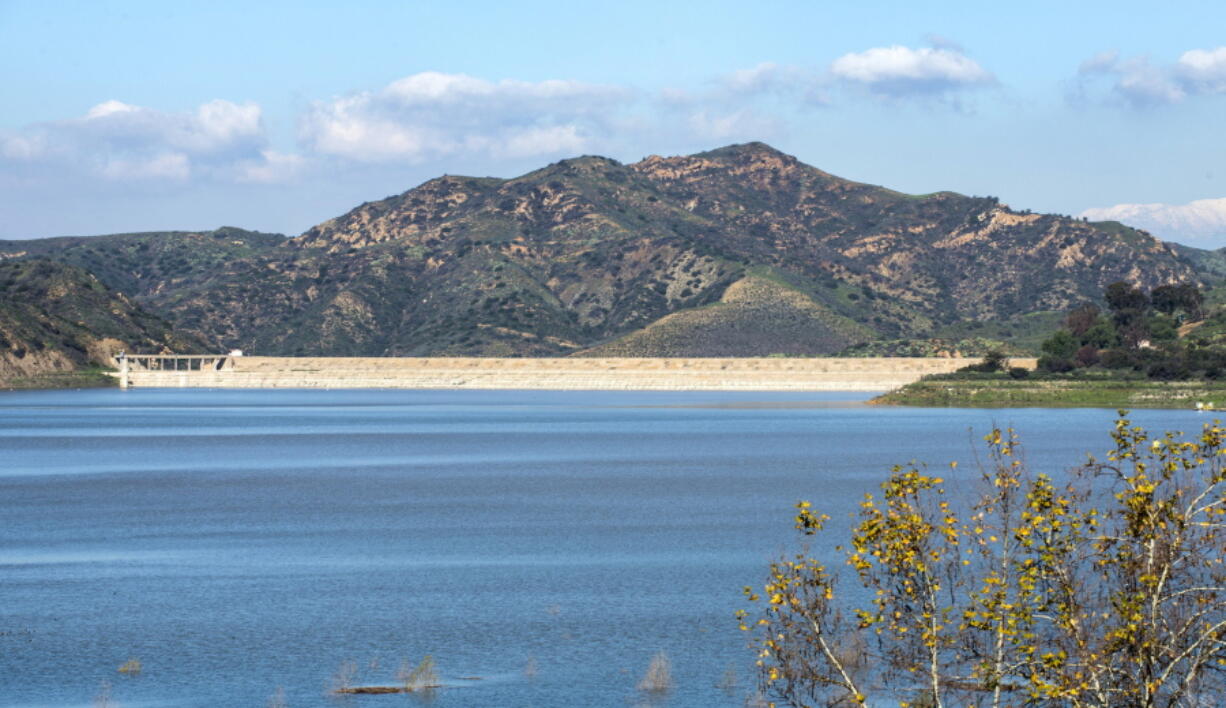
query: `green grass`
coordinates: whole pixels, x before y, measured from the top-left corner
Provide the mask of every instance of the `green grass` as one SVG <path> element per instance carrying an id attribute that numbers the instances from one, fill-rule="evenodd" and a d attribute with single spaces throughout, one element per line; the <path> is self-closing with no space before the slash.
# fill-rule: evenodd
<path id="1" fill-rule="evenodd" d="M 70 372 L 52 372 L 30 377 L 17 377 L 5 380 L 0 380 L 0 390 L 74 389 L 79 388 L 106 388 L 118 386 L 118 380 L 100 369 L 84 369 Z"/>
<path id="2" fill-rule="evenodd" d="M 1134 228 L 1117 221 L 1108 220 L 1108 221 L 1087 222 L 1089 226 L 1093 227 L 1099 231 L 1111 234 L 1119 238 L 1125 243 L 1131 246 L 1136 246 L 1145 244 L 1148 240 Z"/>
<path id="3" fill-rule="evenodd" d="M 1038 311 L 999 321 L 966 321 L 954 323 L 937 329 L 932 336 L 936 338 L 955 340 L 979 338 L 1006 342 L 1011 349 L 1032 354 L 1037 354 L 1043 341 L 1051 336 L 1061 325 L 1067 313 L 1054 311 Z"/>
<path id="4" fill-rule="evenodd" d="M 1202 381 L 1170 382 L 1134 380 L 1018 380 L 991 377 L 972 380 L 925 379 L 889 392 L 872 400 L 875 404 L 939 407 L 1090 407 L 1113 408 L 1195 408 L 1197 403 L 1211 403 L 1226 408 L 1226 382 L 1206 382 Z"/>

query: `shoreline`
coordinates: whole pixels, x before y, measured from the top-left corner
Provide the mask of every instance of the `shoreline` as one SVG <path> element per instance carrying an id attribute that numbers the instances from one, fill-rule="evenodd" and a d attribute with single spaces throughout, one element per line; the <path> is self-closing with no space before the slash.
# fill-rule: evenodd
<path id="1" fill-rule="evenodd" d="M 94 369 L 50 372 L 29 376 L 23 376 L 0 380 L 0 391 L 16 391 L 114 388 L 120 386 L 114 372 Z"/>
<path id="2" fill-rule="evenodd" d="M 1198 402 L 1210 413 L 1217 407 L 1226 408 L 1226 382 L 1122 380 L 938 380 L 917 381 L 871 399 L 868 403 L 874 405 L 929 407 L 1008 408 L 1031 407 L 1070 407 L 1132 409 L 1197 409 Z"/>

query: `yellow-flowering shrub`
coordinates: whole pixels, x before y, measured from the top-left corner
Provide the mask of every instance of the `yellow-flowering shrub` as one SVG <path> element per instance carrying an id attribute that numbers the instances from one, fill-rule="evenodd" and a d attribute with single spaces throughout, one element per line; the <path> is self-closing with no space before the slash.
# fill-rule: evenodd
<path id="1" fill-rule="evenodd" d="M 763 589 L 744 588 L 752 609 L 737 613 L 742 630 L 754 633 L 763 690 L 776 701 L 795 706 L 1093 706 L 1098 708 L 1226 705 L 1226 451 L 1221 424 L 1208 424 L 1195 439 L 1173 432 L 1153 439 L 1121 413 L 1112 432 L 1113 448 L 1103 461 L 1091 460 L 1061 479 L 1029 471 L 1014 430 L 994 430 L 984 438 L 990 451 L 981 471 L 982 487 L 973 504 L 955 505 L 942 480 L 913 465 L 895 467 L 878 495 L 866 495 L 846 546 L 835 545 L 847 568 L 830 568 L 806 552 L 774 562 Z M 804 535 L 819 538 L 829 517 L 799 502 L 795 524 Z"/>

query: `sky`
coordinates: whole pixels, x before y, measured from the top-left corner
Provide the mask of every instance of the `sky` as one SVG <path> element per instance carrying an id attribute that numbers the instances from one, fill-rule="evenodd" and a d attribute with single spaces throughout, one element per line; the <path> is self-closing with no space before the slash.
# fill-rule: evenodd
<path id="1" fill-rule="evenodd" d="M 595 153 L 630 163 L 651 154 L 676 156 L 759 139 L 829 173 L 914 194 L 946 190 L 999 197 L 1013 208 L 1126 221 L 1170 240 L 1205 248 L 1226 246 L 1226 2 L 785 2 L 780 1 L 450 2 L 141 2 L 0 0 L 0 239 L 236 226 L 293 235 L 366 202 L 402 192 L 443 173 L 512 177 L 567 157 Z"/>

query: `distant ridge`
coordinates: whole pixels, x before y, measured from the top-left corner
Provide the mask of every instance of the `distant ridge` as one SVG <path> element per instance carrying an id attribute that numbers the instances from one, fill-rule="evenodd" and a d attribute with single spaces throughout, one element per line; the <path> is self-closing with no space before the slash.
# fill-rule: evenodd
<path id="1" fill-rule="evenodd" d="M 293 238 L 231 229 L 0 243 L 0 257 L 42 256 L 85 269 L 109 287 L 215 349 L 238 347 L 265 354 L 350 356 L 393 355 L 562 356 L 616 352 L 629 356 L 744 356 L 829 354 L 870 340 L 925 337 L 953 328 L 972 332 L 988 323 L 1002 333 L 1030 314 L 1060 310 L 1100 297 L 1104 286 L 1121 278 L 1147 287 L 1199 278 L 1191 260 L 1144 232 L 1122 226 L 1012 210 L 992 197 L 970 197 L 948 192 L 910 195 L 833 176 L 759 142 L 685 156 L 649 157 L 630 165 L 594 155 L 564 160 L 512 179 L 444 176 L 398 195 L 360 205 Z"/>

